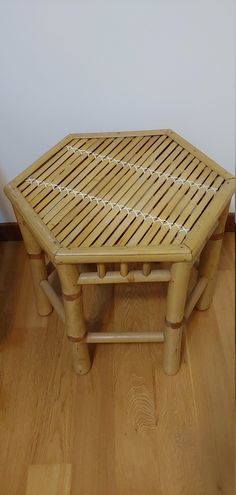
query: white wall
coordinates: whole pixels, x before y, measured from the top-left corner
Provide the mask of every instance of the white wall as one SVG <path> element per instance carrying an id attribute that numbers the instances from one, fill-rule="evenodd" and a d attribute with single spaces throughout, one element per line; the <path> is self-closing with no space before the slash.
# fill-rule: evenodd
<path id="1" fill-rule="evenodd" d="M 67 133 L 75 131 L 102 131 L 140 129 L 172 128 L 194 143 L 230 171 L 234 173 L 234 140 L 235 136 L 234 117 L 234 13 L 233 0 L 66 0 L 42 0 L 38 2 L 23 0 L 0 0 L 0 50 L 1 54 L 0 99 L 0 149 L 1 185 L 8 181 Z M 0 200 L 0 221 L 14 219 L 4 196 Z"/>

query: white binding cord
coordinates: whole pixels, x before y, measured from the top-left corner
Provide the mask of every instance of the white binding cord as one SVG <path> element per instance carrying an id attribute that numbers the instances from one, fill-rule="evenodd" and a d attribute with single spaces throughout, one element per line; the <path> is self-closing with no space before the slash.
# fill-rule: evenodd
<path id="1" fill-rule="evenodd" d="M 116 159 L 108 156 L 109 155 L 104 155 L 85 150 L 80 148 L 74 147 L 68 144 L 66 147 L 68 151 L 72 151 L 74 153 L 79 153 L 80 155 L 93 156 L 95 159 L 98 158 L 102 161 L 106 161 L 120 165 L 124 167 L 128 167 L 130 170 L 134 170 L 149 174 L 149 176 L 156 175 L 160 178 L 162 177 L 168 180 L 174 181 L 176 183 L 187 184 L 191 187 L 195 187 L 200 190 L 203 189 L 207 192 L 212 192 L 216 193 L 219 188 L 211 187 L 201 183 L 197 183 L 191 180 L 171 175 L 170 173 L 162 173 L 139 164 L 135 164 Z"/>
<path id="2" fill-rule="evenodd" d="M 84 192 L 76 190 L 72 188 L 63 186 L 52 182 L 48 182 L 30 177 L 25 180 L 26 183 L 39 187 L 44 186 L 42 187 L 49 188 L 56 190 L 62 193 L 66 193 L 68 195 L 72 195 L 75 197 L 80 197 L 84 200 L 87 200 L 91 202 L 94 202 L 98 205 L 109 206 L 113 209 L 117 208 L 121 212 L 125 211 L 128 215 L 133 214 L 136 218 L 141 217 L 145 220 L 150 220 L 154 224 L 159 222 L 162 226 L 167 227 L 170 229 L 175 227 L 181 232 L 187 233 L 189 230 L 182 225 L 174 222 L 170 222 L 159 217 L 146 213 L 141 210 L 131 208 L 117 202 L 113 202 L 96 196 L 90 195 Z"/>

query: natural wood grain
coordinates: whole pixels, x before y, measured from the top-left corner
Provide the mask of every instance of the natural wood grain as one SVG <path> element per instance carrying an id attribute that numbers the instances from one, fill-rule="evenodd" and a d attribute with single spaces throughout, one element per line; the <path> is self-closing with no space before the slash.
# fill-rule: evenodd
<path id="1" fill-rule="evenodd" d="M 183 353 L 183 364 L 177 376 L 169 377 L 161 371 L 162 344 L 101 345 L 96 349 L 91 372 L 83 377 L 77 377 L 71 369 L 70 356 L 62 325 L 54 311 L 49 317 L 43 318 L 36 313 L 31 278 L 24 248 L 22 242 L 0 243 L 0 293 L 2 313 L 1 323 L 0 396 L 0 484 L 3 495 L 27 495 L 27 479 L 36 480 L 35 490 L 43 487 L 37 482 L 43 470 L 49 480 L 54 478 L 52 466 L 59 465 L 60 472 L 67 465 L 71 465 L 71 495 L 137 495 L 210 495 L 234 493 L 234 475 L 233 471 L 234 445 L 234 240 L 233 234 L 225 234 L 212 305 L 207 312 L 194 311 L 189 321 Z M 155 331 L 162 327 L 165 310 L 165 284 L 118 285 L 114 290 L 114 300 L 108 286 L 85 287 L 85 313 L 90 331 Z M 47 487 L 39 493 L 47 495 Z M 49 494 L 54 495 L 55 484 Z"/>
<path id="2" fill-rule="evenodd" d="M 234 408 L 234 337 L 235 315 L 235 294 L 234 277 L 235 255 L 234 239 L 232 234 L 226 234 L 225 236 L 221 260 L 215 286 L 215 292 L 211 308 L 207 312 L 193 312 L 192 323 L 187 332 L 187 352 L 189 364 L 191 368 L 191 377 L 199 424 L 199 439 L 202 461 L 202 476 L 206 483 L 207 491 L 210 495 L 217 493 L 234 494 L 233 468 L 234 464 L 234 440 L 233 436 L 234 422 L 233 412 Z M 193 330 L 199 328 L 197 335 Z"/>
<path id="3" fill-rule="evenodd" d="M 27 481 L 26 494 L 24 495 L 70 495 L 71 491 L 71 464 L 49 464 L 47 465 L 33 465 L 29 466 Z"/>
<path id="4" fill-rule="evenodd" d="M 0 326 L 1 343 L 0 376 L 0 480 L 1 492 L 5 495 L 25 495 L 28 466 L 32 464 L 59 464 L 70 463 L 73 435 L 73 425 L 76 381 L 75 374 L 70 372 L 70 356 L 68 346 L 63 344 L 64 338 L 62 326 L 58 321 L 56 314 L 52 313 L 50 317 L 40 317 L 36 310 L 30 271 L 25 252 L 22 242 L 18 243 L 1 243 L 0 291 L 2 315 Z"/>

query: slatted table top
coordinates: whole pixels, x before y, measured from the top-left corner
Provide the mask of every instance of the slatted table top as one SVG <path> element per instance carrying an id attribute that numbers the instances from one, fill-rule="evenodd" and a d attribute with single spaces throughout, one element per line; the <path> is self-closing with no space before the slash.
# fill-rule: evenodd
<path id="1" fill-rule="evenodd" d="M 171 259 L 172 252 L 181 259 L 190 259 L 194 251 L 209 234 L 214 227 L 219 215 L 230 200 L 235 186 L 235 180 L 230 174 L 178 135 L 169 130 L 127 133 L 93 134 L 71 134 L 65 138 L 13 181 L 5 191 L 37 236 L 42 236 L 48 247 L 60 261 L 67 258 L 95 257 L 109 253 L 117 259 L 136 253 L 154 256 L 160 254 L 160 259 Z"/>

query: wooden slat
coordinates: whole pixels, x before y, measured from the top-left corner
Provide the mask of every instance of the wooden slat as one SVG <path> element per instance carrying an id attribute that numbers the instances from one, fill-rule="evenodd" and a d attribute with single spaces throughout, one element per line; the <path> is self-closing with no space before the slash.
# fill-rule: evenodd
<path id="1" fill-rule="evenodd" d="M 170 130 L 166 132 L 174 141 L 178 143 L 186 149 L 200 160 L 204 162 L 212 170 L 226 179 L 234 178 L 233 175 L 228 172 L 222 167 L 217 163 L 211 159 L 204 153 L 190 143 L 175 132 Z"/>
<path id="2" fill-rule="evenodd" d="M 54 155 L 60 150 L 70 143 L 72 140 L 71 135 L 68 135 L 60 141 L 54 146 L 49 150 L 43 154 L 40 158 L 35 161 L 26 169 L 14 178 L 9 184 L 12 187 L 16 187 L 18 188 L 23 181 L 31 174 L 32 174 L 44 164 Z"/>
<path id="3" fill-rule="evenodd" d="M 56 155 L 47 163 L 43 167 L 39 169 L 33 174 L 33 178 L 46 181 L 51 181 L 52 179 L 59 180 L 60 172 L 65 169 L 68 164 L 71 158 L 71 154 L 65 146 L 61 152 Z M 40 189 L 37 185 L 26 183 L 27 187 L 25 187 L 23 193 L 24 197 L 27 197 L 27 201 L 31 203 L 33 206 L 37 204 L 45 194 L 45 191 Z M 74 145 L 79 142 L 75 140 L 70 143 L 70 145 Z M 84 148 L 85 147 L 89 145 L 84 144 Z"/>
<path id="4" fill-rule="evenodd" d="M 110 205 L 105 207 L 100 206 L 96 210 L 96 216 L 94 211 L 92 215 L 97 217 L 93 220 L 93 224 L 89 225 L 83 230 L 83 234 L 80 236 L 81 228 L 80 224 L 76 230 L 77 237 L 74 236 L 75 231 L 62 243 L 65 247 L 69 245 L 73 246 L 80 245 L 83 241 L 89 234 L 100 221 L 110 212 L 111 216 L 116 216 L 117 212 L 113 210 L 112 213 Z M 114 195 L 114 190 L 109 191 L 109 193 L 106 191 L 105 199 L 115 202 L 119 201 L 123 193 L 125 186 L 123 186 L 118 193 Z M 134 174 L 134 172 L 128 171 L 128 173 L 122 166 L 121 173 L 125 178 L 127 173 L 132 177 Z M 89 216 L 91 211 L 95 209 L 93 204 L 90 204 L 87 209 Z M 91 193 L 96 195 L 97 193 L 96 189 L 92 189 Z M 118 160 L 123 158 L 121 154 L 118 154 Z M 107 217 L 105 220 L 106 224 L 110 220 L 110 216 L 107 220 Z M 157 149 L 163 148 L 164 142 Z M 101 212 L 101 217 L 97 216 L 98 212 Z M 140 158 L 138 162 L 142 163 L 142 158 Z M 137 176 L 139 176 L 141 172 L 136 172 Z M 104 196 L 104 190 L 103 192 L 103 198 Z M 72 237 L 74 237 L 73 241 Z M 108 186 L 109 188 L 109 181 Z"/>
<path id="5" fill-rule="evenodd" d="M 63 163 L 62 167 L 57 170 L 55 174 L 54 173 L 46 179 L 56 184 L 60 184 L 65 186 L 70 185 L 77 176 L 85 167 L 80 165 L 86 161 L 86 157 L 74 153 L 68 150 L 68 156 L 67 161 Z M 58 190 L 45 189 L 43 188 L 39 195 L 31 201 L 31 198 L 27 198 L 31 203 L 34 208 L 39 212 L 56 196 L 58 196 L 59 192 Z M 91 151 L 97 151 L 97 140 L 92 142 L 87 142 L 83 149 L 91 149 Z M 115 144 L 113 140 L 112 141 L 106 143 L 106 147 L 110 144 L 113 148 Z M 103 143 L 101 142 L 100 149 L 104 149 Z M 46 201 L 42 202 L 42 198 L 46 197 Z"/>
<path id="6" fill-rule="evenodd" d="M 118 217 L 115 217 L 114 219 L 101 235 L 95 242 L 94 245 L 102 245 L 105 241 L 109 245 L 114 245 L 123 233 L 124 234 L 130 224 L 134 221 L 134 217 L 130 215 L 122 214 Z M 169 163 L 170 163 L 179 155 L 180 157 L 182 148 L 178 147 L 161 163 L 158 169 L 161 173 L 166 170 Z M 151 198 L 158 188 L 156 184 L 158 179 L 157 180 L 157 176 L 151 176 L 148 180 L 144 181 L 143 193 L 145 193 L 145 188 L 149 191 L 149 195 Z M 143 196 L 142 200 L 136 201 L 134 197 L 130 203 L 129 201 L 129 206 L 137 207 L 138 209 L 142 209 L 147 201 Z M 158 162 L 153 165 L 152 163 L 152 169 L 156 170 Z M 142 181 L 142 175 L 141 178 Z M 141 222 L 141 220 L 138 221 Z"/>
<path id="7" fill-rule="evenodd" d="M 136 208 L 138 198 L 142 197 L 145 193 L 150 187 L 151 183 L 158 180 L 155 176 L 151 176 L 148 181 L 145 175 L 140 171 L 131 174 L 129 178 L 124 185 L 120 188 L 119 192 L 114 195 L 112 189 L 108 195 L 106 193 L 106 199 L 110 199 L 115 202 L 118 202 L 132 208 Z M 111 223 L 114 218 L 115 220 L 115 224 L 120 223 L 119 219 L 121 215 L 121 220 L 123 220 L 123 215 L 119 214 L 118 216 L 116 210 L 111 210 L 108 216 L 104 210 L 103 213 L 103 220 L 102 217 L 100 222 L 100 218 L 96 220 L 98 225 L 96 230 L 92 229 L 91 235 L 86 238 L 86 245 L 90 245 L 97 236 L 97 235 L 101 233 L 106 232 L 107 228 L 111 229 Z M 157 165 L 155 162 L 155 166 L 151 166 L 154 171 Z M 131 219 L 135 216 L 130 215 Z M 142 163 L 142 158 L 139 162 Z M 112 225 L 114 231 L 114 225 Z"/>
<path id="8" fill-rule="evenodd" d="M 85 176 L 87 179 L 86 186 L 86 193 L 93 191 L 93 194 L 101 194 L 102 187 L 100 182 L 105 174 L 110 187 L 114 181 L 118 181 L 119 172 L 119 168 L 113 163 L 105 162 L 100 162 L 96 167 L 92 166 L 91 173 L 89 176 L 89 170 L 86 168 L 85 172 L 87 172 Z M 126 146 L 125 151 L 123 151 L 124 155 L 126 158 L 135 153 L 140 147 L 142 150 L 145 144 L 145 147 L 151 146 L 149 144 L 150 139 L 146 137 L 145 141 L 140 137 L 136 140 L 132 140 L 130 146 Z M 52 220 L 52 227 L 57 226 L 57 219 L 61 217 L 61 211 L 63 216 L 71 209 L 71 197 L 68 196 L 61 201 L 60 206 L 61 208 L 55 213 L 53 210 L 51 216 Z M 78 180 L 84 177 L 80 175 L 77 182 L 75 187 L 79 189 L 85 186 Z M 97 185 L 94 190 L 93 181 L 94 177 L 96 179 Z M 46 224 L 51 217 L 43 217 Z M 131 151 L 126 156 L 127 149 L 131 149 Z M 44 210 L 40 213 L 44 216 Z"/>
<path id="9" fill-rule="evenodd" d="M 216 205 L 217 212 L 230 200 L 235 184 L 233 177 L 181 137 L 169 130 L 156 131 L 90 134 L 70 134 L 19 176 L 6 188 L 6 192 L 16 207 L 23 210 L 23 217 L 33 222 L 32 231 L 48 250 L 52 258 L 59 253 L 59 260 L 70 255 L 76 260 L 76 253 L 87 256 L 87 249 L 97 249 L 101 264 L 106 258 L 106 248 L 112 248 L 117 255 L 121 248 L 125 251 L 140 245 L 148 249 L 162 245 L 159 255 L 170 257 L 168 248 L 173 245 L 173 255 L 182 258 L 188 253 L 181 251 L 185 244 L 193 254 L 205 239 L 205 217 L 213 229 L 215 219 L 212 205 Z M 61 186 L 62 190 L 42 185 L 30 184 L 24 181 L 28 176 Z M 103 159 L 92 155 L 82 155 L 66 148 L 68 143 L 72 146 L 103 155 Z M 62 191 L 67 187 L 91 196 L 86 198 Z M 143 218 L 138 212 L 162 218 L 163 222 L 153 222 L 151 218 Z M 218 187 L 217 192 L 205 190 L 205 187 Z M 187 181 L 205 185 L 198 189 Z M 224 180 L 230 176 L 228 187 L 224 187 Z M 179 178 L 184 182 L 174 181 L 169 175 Z M 149 174 L 148 169 L 165 175 Z M 95 201 L 91 198 L 101 198 L 107 202 Z M 123 205 L 130 209 L 130 213 L 121 209 Z M 135 168 L 128 164 L 132 164 L 146 169 Z M 124 163 L 111 162 L 113 158 Z M 150 258 L 141 260 L 150 263 Z M 125 262 L 123 257 L 116 261 Z M 137 257 L 141 253 L 138 248 Z M 182 225 L 186 230 L 180 230 Z"/>
<path id="10" fill-rule="evenodd" d="M 67 147 L 63 146 L 59 151 L 48 160 L 33 173 L 33 178 L 39 178 L 45 180 L 48 176 L 50 174 L 62 163 L 65 161 L 68 155 Z M 19 189 L 25 197 L 26 196 L 35 189 L 35 193 L 37 194 L 36 186 L 30 185 L 25 181 L 20 184 Z M 66 145 L 74 146 L 78 143 L 76 139 L 71 141 Z M 84 145 L 86 142 L 86 140 L 81 140 L 81 145 Z"/>
<path id="11" fill-rule="evenodd" d="M 172 204 L 173 198 L 177 192 L 177 191 L 181 189 L 181 184 L 163 180 L 161 181 L 159 180 L 161 187 L 154 192 L 150 195 L 151 198 L 145 206 L 145 211 L 149 212 L 155 216 L 159 216 L 165 220 L 169 216 L 163 212 L 164 206 Z M 143 244 L 149 244 L 153 237 L 156 232 L 163 228 L 160 223 L 153 224 L 145 222 L 145 223 L 138 219 L 138 226 L 141 225 L 141 228 L 135 230 L 135 225 L 133 225 L 133 229 L 132 236 L 127 231 L 125 240 L 128 245 L 134 245 L 140 242 L 142 238 L 144 239 Z M 186 166 L 188 171 L 189 164 L 191 165 L 192 156 L 190 155 L 185 158 L 175 169 L 173 173 L 177 176 L 182 176 L 184 169 L 185 171 Z M 123 238 L 119 241 L 122 242 Z M 168 168 L 166 172 L 169 172 Z M 182 193 L 184 193 L 184 188 Z M 146 232 L 148 234 L 145 236 Z M 140 206 L 142 207 L 142 203 Z"/>
<path id="12" fill-rule="evenodd" d="M 169 190 L 165 198 L 165 202 L 161 201 L 158 206 L 161 217 L 162 216 L 170 222 L 175 222 L 183 226 L 183 221 L 179 221 L 177 211 L 181 212 L 186 205 L 196 193 L 197 188 L 191 187 L 185 182 L 182 186 L 175 182 Z M 152 242 L 153 244 L 160 243 L 166 235 L 170 235 L 174 232 L 175 236 L 178 229 L 174 227 L 170 228 L 163 226 L 161 229 L 154 225 L 154 228 L 148 232 L 146 236 L 142 239 L 141 244 L 148 242 Z M 201 182 L 201 179 L 205 178 L 205 167 L 203 164 L 199 163 L 197 159 L 194 159 L 185 170 L 181 172 L 181 177 L 187 179 Z M 199 173 L 203 171 L 204 177 Z M 210 173 L 209 169 L 206 173 Z"/>
<path id="13" fill-rule="evenodd" d="M 62 185 L 66 186 L 68 184 L 73 188 L 78 187 L 78 184 L 80 184 L 80 188 L 84 187 L 90 182 L 93 177 L 97 178 L 97 174 L 96 165 L 103 167 L 103 162 L 101 163 L 99 159 L 95 159 L 91 157 L 81 157 L 79 161 L 83 160 L 83 165 L 78 172 L 77 168 L 69 177 L 68 176 L 65 183 L 64 180 Z M 130 143 L 130 148 L 134 147 L 135 143 L 139 141 L 142 138 L 138 137 L 133 140 L 129 139 L 125 140 L 114 140 L 111 142 L 117 143 L 117 147 L 114 153 L 112 151 L 115 146 L 103 148 L 99 147 L 96 151 L 105 154 L 109 154 L 110 157 L 115 158 L 123 159 L 124 155 L 119 151 L 124 148 Z M 156 138 L 155 136 L 155 141 L 163 141 L 163 137 Z M 86 177 L 85 183 L 81 183 L 80 179 Z M 54 195 L 58 196 L 58 192 L 56 190 Z M 43 209 L 40 204 L 39 211 Z M 51 191 L 50 198 L 54 194 Z M 43 217 L 44 211 L 41 214 Z M 108 164 L 106 162 L 106 169 Z M 82 174 L 84 170 L 84 176 Z M 60 179 L 60 183 L 63 181 Z M 109 144 L 107 140 L 105 141 Z M 61 179 L 63 179 L 62 175 Z"/>
<path id="14" fill-rule="evenodd" d="M 61 177 L 60 184 L 65 187 L 66 186 L 75 189 L 83 190 L 84 187 L 89 184 L 90 188 L 92 188 L 93 181 L 97 179 L 97 170 L 96 165 L 101 168 L 101 164 L 99 159 L 94 160 L 94 157 L 91 156 L 87 158 L 83 156 L 79 158 L 78 157 L 72 171 L 64 177 Z M 117 153 L 129 144 L 130 141 L 114 141 L 110 142 L 112 143 L 107 142 L 101 147 L 100 147 L 95 151 L 102 153 L 108 152 L 115 157 Z M 45 205 L 39 205 L 38 209 L 41 217 L 43 217 L 59 202 L 61 197 L 61 193 L 57 190 L 50 192 L 50 203 L 45 203 L 50 205 L 48 207 L 45 211 Z M 70 195 L 69 198 L 66 194 L 65 201 L 70 199 Z M 84 162 L 81 167 L 80 160 Z"/>
<path id="15" fill-rule="evenodd" d="M 194 209 L 199 199 L 198 192 L 202 196 L 206 194 L 209 200 L 212 198 L 214 193 L 210 192 L 205 192 L 203 188 L 200 191 L 196 188 L 189 188 L 185 183 L 180 190 L 180 195 L 176 195 L 170 202 L 164 210 L 163 215 L 168 217 L 168 221 L 180 224 L 187 228 L 190 228 L 185 225 L 185 221 L 189 212 Z M 177 228 L 173 227 L 170 231 L 164 228 L 162 232 L 157 234 L 153 239 L 153 243 L 159 243 L 163 241 L 163 237 L 166 244 L 171 243 L 174 238 L 178 232 Z M 191 176 L 191 179 L 194 178 L 194 175 L 198 175 L 197 181 L 201 182 L 201 179 L 206 179 L 206 174 L 211 175 L 209 169 L 206 170 L 204 167 L 199 167 L 203 164 L 199 164 L 197 168 Z M 185 235 L 184 231 L 181 235 L 181 239 L 184 239 Z M 199 177 L 199 169 L 203 171 L 202 172 Z M 213 178 L 209 181 L 212 182 Z M 182 211 L 183 213 L 181 217 Z"/>
<path id="16" fill-rule="evenodd" d="M 212 192 L 204 193 L 203 190 L 198 190 L 192 200 L 188 205 L 183 211 L 179 217 L 178 221 L 183 222 L 186 228 L 191 229 L 194 224 L 204 211 L 206 207 L 214 197 L 216 195 Z M 218 176 L 212 183 L 212 187 L 218 187 L 223 183 L 224 179 Z M 176 239 L 177 243 L 181 241 L 183 234 L 178 232 Z M 214 172 L 211 172 L 210 177 L 209 175 L 209 180 L 211 180 L 212 174 L 214 178 Z"/>
<path id="17" fill-rule="evenodd" d="M 60 213 L 54 216 L 52 220 L 52 224 L 49 223 L 49 229 L 50 227 L 56 236 L 61 231 L 75 218 L 77 214 L 77 210 L 78 200 L 74 201 L 67 197 L 63 202 L 63 220 L 61 220 Z M 137 143 L 131 151 L 126 157 L 127 160 L 131 156 L 132 158 L 133 153 L 140 149 L 138 148 L 146 149 L 146 147 L 149 147 L 152 140 L 148 137 L 146 138 L 138 139 Z M 111 169 L 109 181 L 109 187 L 111 187 L 117 183 L 120 179 L 120 172 L 117 173 L 116 167 L 115 169 L 114 165 Z M 106 188 L 98 184 L 97 194 L 106 194 Z M 45 217 L 43 221 L 46 221 Z"/>
<path id="18" fill-rule="evenodd" d="M 78 234 L 81 230 L 81 221 L 87 214 L 87 218 L 91 219 L 104 207 L 100 206 L 95 206 L 95 202 L 91 203 L 88 200 L 86 208 L 86 201 L 85 203 L 85 209 L 82 217 L 77 217 L 63 230 L 62 234 L 59 234 L 58 238 L 62 240 L 67 236 L 66 240 L 63 245 L 65 244 L 68 245 Z M 121 149 L 117 156 L 117 148 L 115 151 L 114 155 L 120 159 L 128 152 L 129 152 L 132 147 L 135 143 L 131 142 L 126 144 L 129 146 L 123 146 L 123 152 Z M 91 186 L 91 180 L 87 189 L 87 192 L 94 195 L 94 191 L 93 182 Z M 86 184 L 82 183 L 79 184 L 79 187 L 82 191 Z M 111 157 L 113 152 L 110 152 Z M 79 200 L 80 204 L 83 201 Z M 84 204 L 82 204 L 82 209 L 84 206 Z M 109 212 L 110 208 L 109 206 L 108 210 Z"/>

